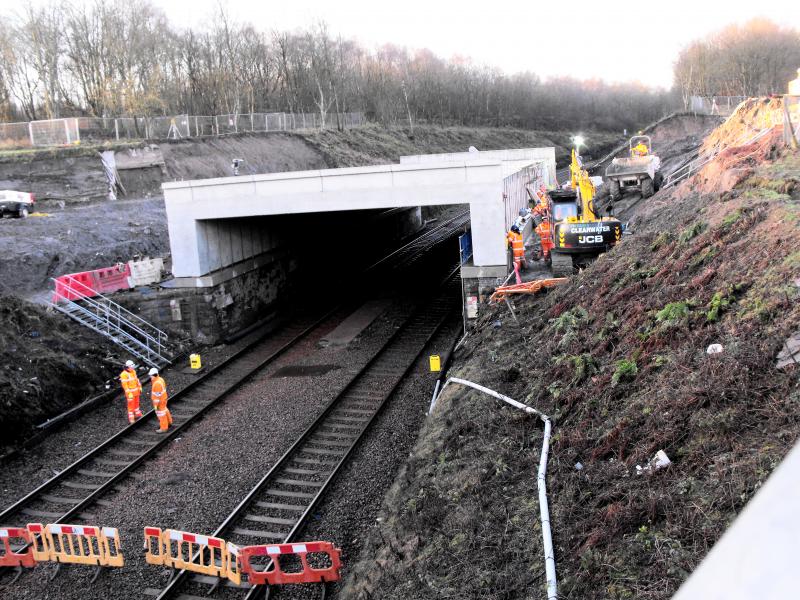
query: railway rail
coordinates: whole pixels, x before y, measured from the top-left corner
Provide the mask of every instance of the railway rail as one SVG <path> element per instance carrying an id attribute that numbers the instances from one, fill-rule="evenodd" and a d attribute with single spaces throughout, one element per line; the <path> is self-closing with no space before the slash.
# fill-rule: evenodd
<path id="1" fill-rule="evenodd" d="M 48 480 L 0 513 L 0 525 L 11 525 L 33 521 L 54 522 L 68 522 L 76 520 L 91 520 L 92 515 L 85 512 L 91 505 L 111 504 L 102 498 L 116 489 L 119 484 L 144 462 L 153 456 L 237 389 L 324 323 L 337 311 L 336 307 L 321 316 L 301 318 L 274 333 L 256 339 L 173 395 L 169 402 L 175 426 L 166 434 L 156 434 L 154 410 L 148 410 L 141 419 L 123 429 Z M 445 221 L 390 255 L 391 261 L 380 261 L 367 270 L 382 264 L 397 269 L 408 268 L 415 256 L 440 243 L 468 221 L 468 211 Z"/>
<path id="2" fill-rule="evenodd" d="M 326 407 L 317 418 L 238 505 L 213 534 L 239 546 L 285 543 L 293 541 L 323 496 L 327 488 L 428 344 L 460 304 L 460 290 L 456 268 L 446 279 L 439 293 L 432 300 L 417 307 L 375 355 Z M 148 598 L 187 600 L 223 596 L 227 598 L 238 589 L 246 600 L 251 600 L 264 591 L 263 586 L 235 585 L 217 578 L 180 571 L 163 590 L 151 588 L 144 590 Z"/>

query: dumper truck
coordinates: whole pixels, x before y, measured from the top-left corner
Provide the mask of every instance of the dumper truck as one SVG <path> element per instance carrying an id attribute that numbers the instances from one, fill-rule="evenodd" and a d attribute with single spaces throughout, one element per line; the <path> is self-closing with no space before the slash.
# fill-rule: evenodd
<path id="1" fill-rule="evenodd" d="M 624 192 L 634 190 L 639 191 L 644 199 L 653 195 L 660 187 L 663 177 L 660 171 L 661 163 L 660 158 L 652 153 L 651 137 L 644 135 L 637 135 L 629 139 L 629 157 L 614 158 L 605 173 L 605 180 L 612 202 L 621 199 Z"/>

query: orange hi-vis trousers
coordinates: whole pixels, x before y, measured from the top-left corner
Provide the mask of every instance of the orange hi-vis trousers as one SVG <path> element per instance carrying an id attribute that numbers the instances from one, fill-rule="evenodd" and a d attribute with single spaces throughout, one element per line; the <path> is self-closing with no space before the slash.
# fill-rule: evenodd
<path id="1" fill-rule="evenodd" d="M 160 377 L 153 377 L 151 391 L 151 398 L 156 415 L 159 421 L 159 427 L 161 431 L 166 431 L 173 422 L 171 414 L 167 407 L 168 396 L 164 379 Z"/>
<path id="2" fill-rule="evenodd" d="M 126 392 L 128 419 L 130 423 L 134 423 L 137 419 L 142 417 L 142 413 L 140 409 L 140 392 Z"/>

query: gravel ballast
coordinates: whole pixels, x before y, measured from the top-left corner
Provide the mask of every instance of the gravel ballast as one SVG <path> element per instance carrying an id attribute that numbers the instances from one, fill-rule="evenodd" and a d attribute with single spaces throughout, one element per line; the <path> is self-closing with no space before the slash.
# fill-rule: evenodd
<path id="1" fill-rule="evenodd" d="M 412 306 L 406 301 L 398 300 L 393 308 L 379 318 L 343 352 L 341 348 L 319 348 L 316 343 L 338 322 L 334 318 L 262 371 L 257 378 L 246 384 L 173 443 L 171 450 L 146 463 L 131 477 L 123 481 L 118 494 L 91 508 L 86 516 L 91 523 L 120 527 L 127 567 L 105 573 L 91 586 L 87 585 L 92 570 L 78 567 L 67 568 L 59 575 L 58 588 L 43 577 L 53 569 L 52 565 L 41 566 L 13 585 L 16 598 L 41 598 L 58 591 L 58 598 L 82 598 L 133 597 L 147 588 L 160 589 L 167 583 L 168 574 L 162 569 L 146 565 L 141 551 L 142 529 L 149 525 L 210 534 L 293 441 L 314 419 L 321 409 L 379 349 Z M 277 369 L 297 365 L 332 365 L 338 367 L 316 377 L 270 377 Z"/>

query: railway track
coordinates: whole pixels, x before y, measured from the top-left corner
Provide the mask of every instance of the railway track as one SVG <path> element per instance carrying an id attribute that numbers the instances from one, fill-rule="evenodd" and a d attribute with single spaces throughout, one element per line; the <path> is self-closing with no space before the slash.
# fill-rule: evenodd
<path id="1" fill-rule="evenodd" d="M 337 308 L 321 316 L 301 318 L 272 334 L 255 340 L 190 384 L 170 397 L 170 407 L 175 423 L 168 434 L 155 433 L 156 419 L 152 409 L 146 411 L 142 419 L 123 429 L 48 480 L 0 513 L 0 525 L 16 525 L 29 522 L 71 522 L 92 520 L 92 515 L 85 512 L 92 504 L 109 505 L 102 497 L 115 491 L 119 484 L 144 462 L 152 457 L 234 391 L 332 317 Z M 380 263 L 397 270 L 409 267 L 411 259 L 440 243 L 468 220 L 468 211 L 449 219 L 388 256 L 389 262 L 379 261 L 370 270 Z"/>
<path id="2" fill-rule="evenodd" d="M 28 522 L 69 522 L 77 518 L 88 520 L 92 516 L 81 513 L 94 502 L 103 503 L 100 498 L 111 491 L 138 466 L 183 432 L 206 413 L 328 319 L 334 311 L 330 311 L 320 318 L 310 321 L 296 321 L 267 338 L 262 338 L 246 346 L 171 397 L 170 408 L 175 423 L 167 434 L 156 434 L 155 427 L 157 422 L 152 408 L 143 417 L 116 434 L 0 513 L 0 524 L 9 525 Z"/>
<path id="3" fill-rule="evenodd" d="M 326 407 L 315 421 L 294 443 L 225 520 L 213 534 L 239 546 L 284 543 L 293 541 L 319 502 L 331 482 L 426 347 L 460 303 L 460 290 L 455 269 L 434 299 L 416 308 L 404 323 L 340 393 Z M 180 571 L 163 590 L 147 588 L 144 596 L 158 599 L 197 600 L 201 598 L 243 598 L 251 600 L 264 589 L 246 584 L 236 586 L 216 578 Z"/>

